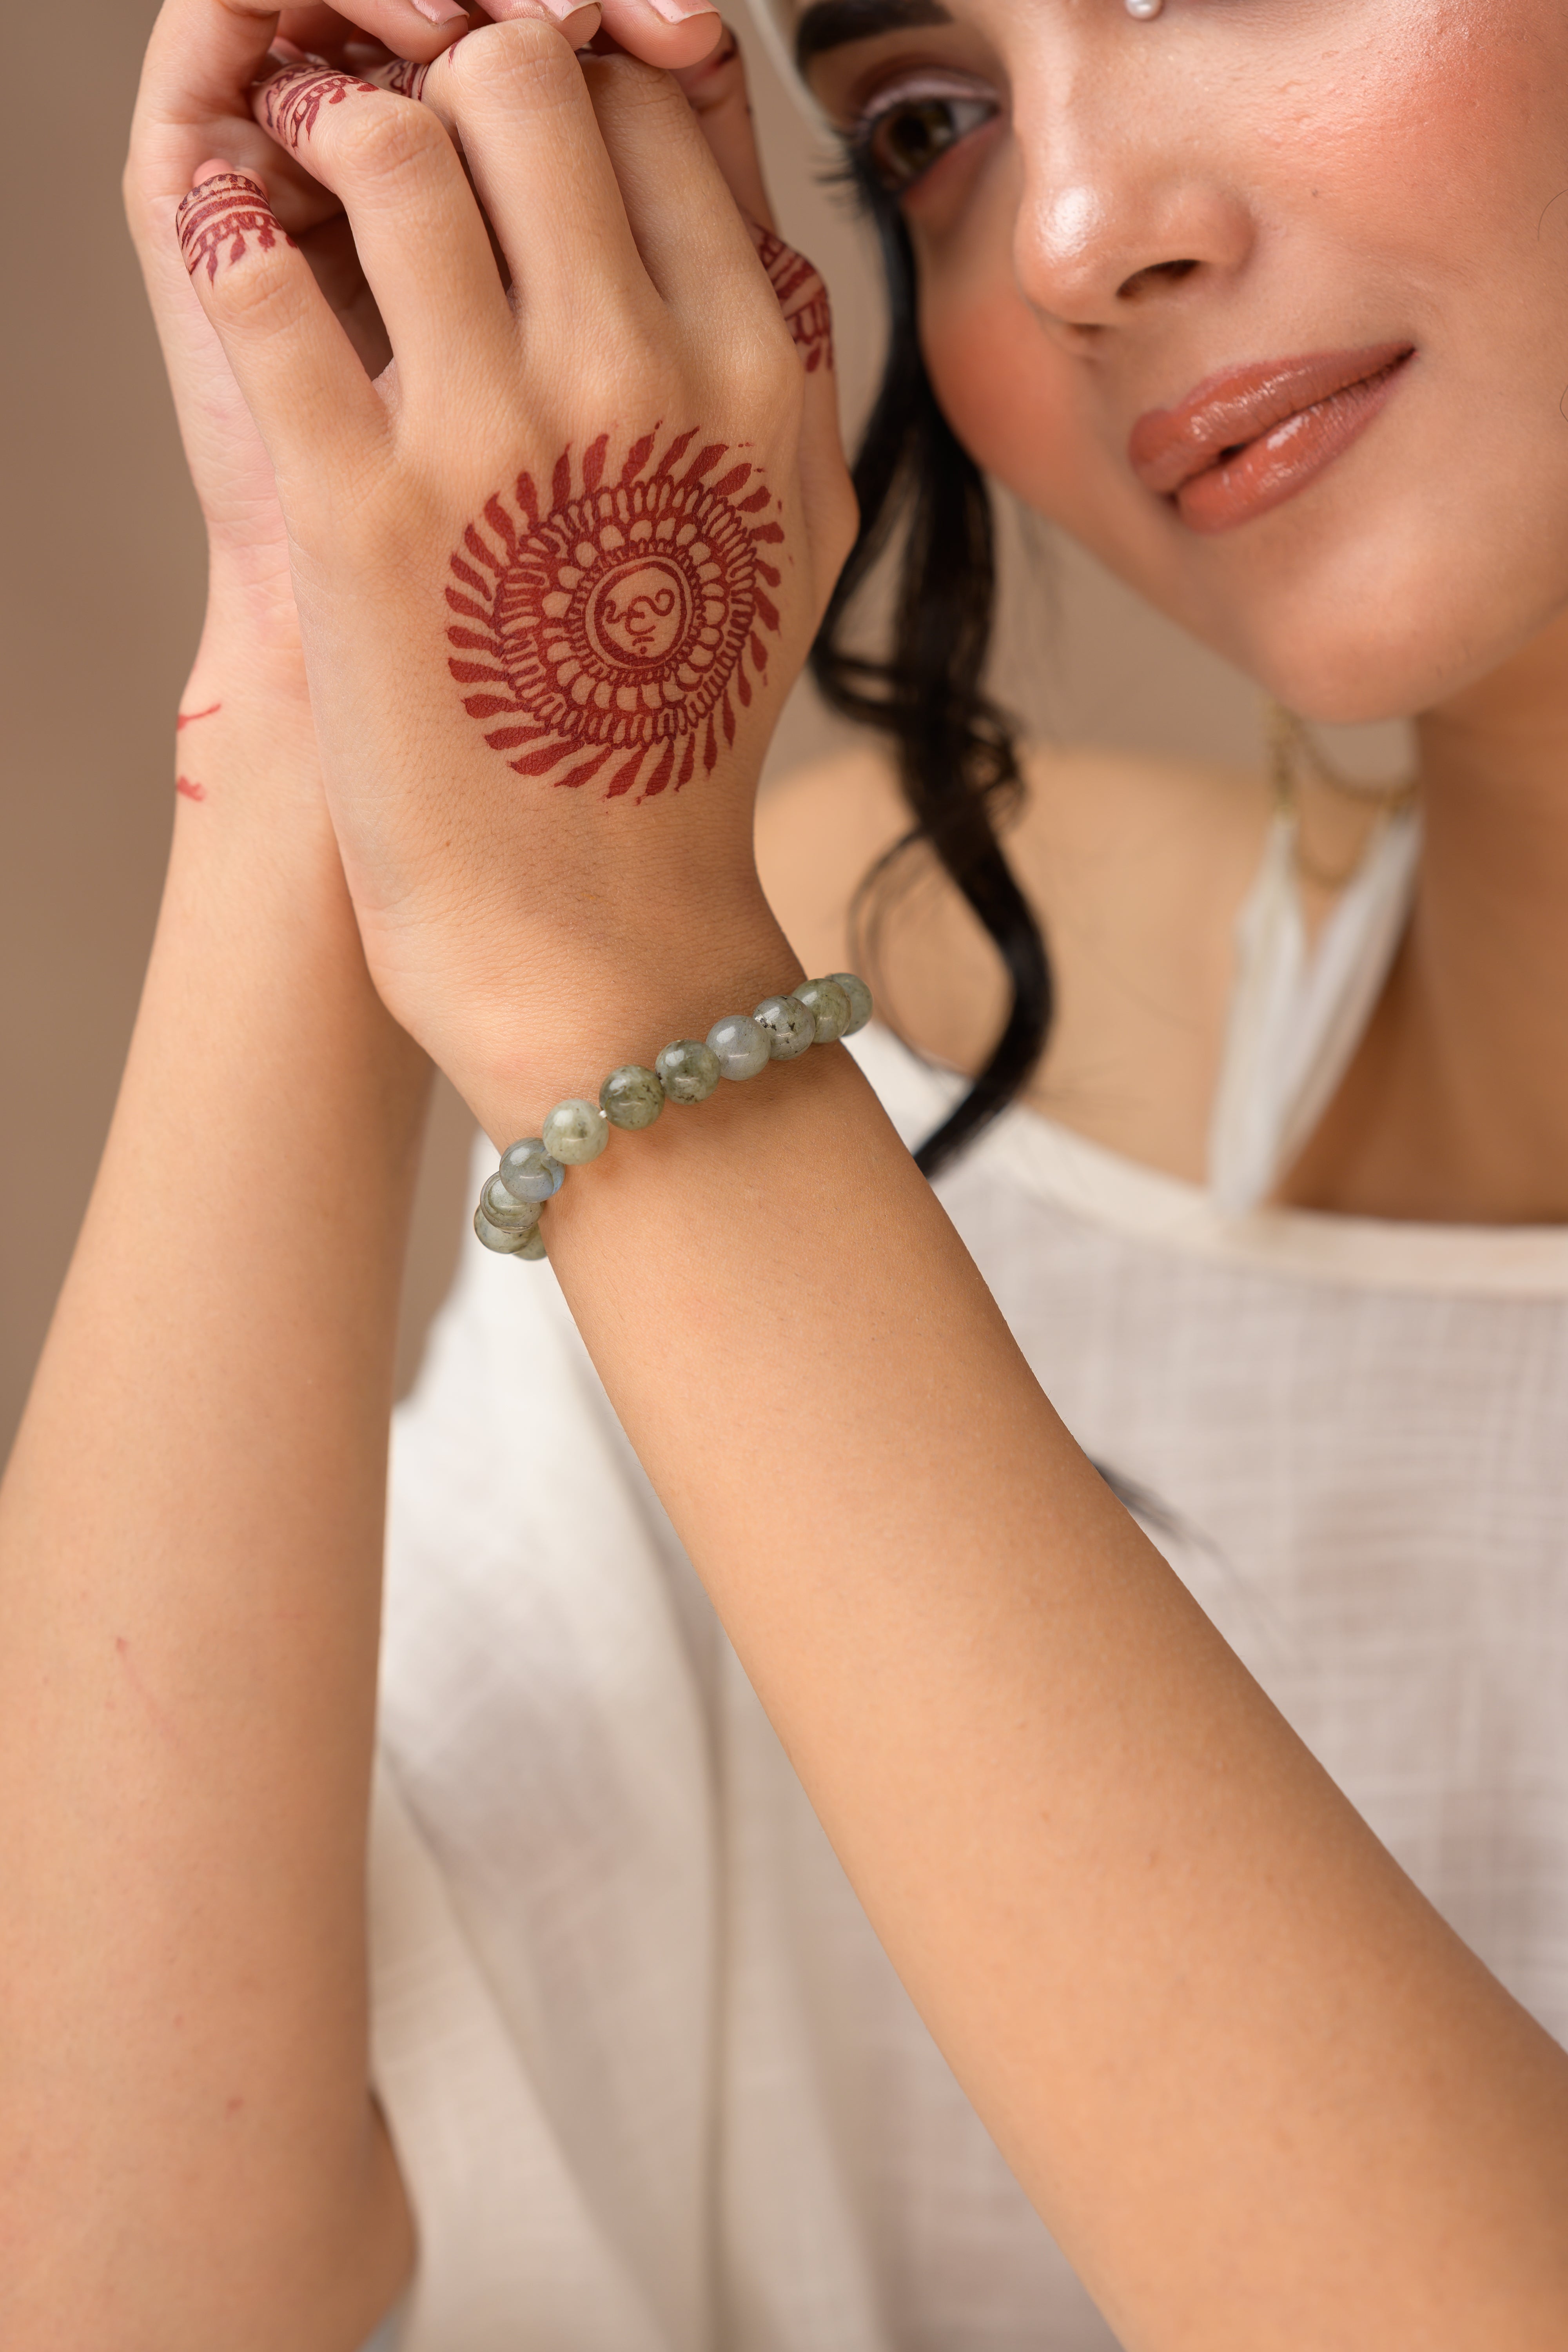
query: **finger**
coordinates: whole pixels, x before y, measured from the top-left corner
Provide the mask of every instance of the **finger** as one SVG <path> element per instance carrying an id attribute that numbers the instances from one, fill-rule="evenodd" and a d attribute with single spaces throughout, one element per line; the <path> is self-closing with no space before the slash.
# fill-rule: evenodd
<path id="1" fill-rule="evenodd" d="M 626 58 L 592 61 L 585 76 L 601 133 L 645 268 L 667 304 L 695 318 L 716 321 L 719 306 L 757 311 L 759 292 L 748 234 L 694 114 L 676 80 Z M 765 302 L 760 306 L 763 320 L 772 318 Z"/>
<path id="2" fill-rule="evenodd" d="M 471 19 L 461 0 L 339 0 L 337 6 L 311 5 L 284 9 L 278 29 L 299 47 L 316 54 L 331 54 L 339 42 L 356 29 L 383 43 L 393 54 L 427 63 L 468 30 Z"/>
<path id="3" fill-rule="evenodd" d="M 638 247 L 654 284 L 670 305 L 708 324 L 723 289 L 738 302 L 759 289 L 745 257 L 748 242 L 763 270 L 809 376 L 834 367 L 828 291 L 816 268 L 742 204 L 738 210 L 704 125 L 673 77 L 656 78 L 623 60 L 618 70 L 601 66 L 588 73 L 595 110 Z M 735 77 L 739 53 L 731 53 L 715 77 L 729 79 L 730 93 L 715 102 L 730 113 L 730 159 L 744 188 L 766 205 L 744 105 L 743 83 Z"/>
<path id="4" fill-rule="evenodd" d="M 179 207 L 175 220 L 180 251 L 192 282 L 281 478 L 293 462 L 330 442 L 373 444 L 383 436 L 386 413 L 294 241 L 278 221 L 260 177 L 209 158 Z"/>
<path id="5" fill-rule="evenodd" d="M 692 68 L 712 52 L 722 34 L 722 21 L 710 0 L 604 0 L 605 32 L 620 48 L 651 65 L 668 70 Z M 504 10 L 498 5 L 491 13 L 500 16 Z"/>
<path id="6" fill-rule="evenodd" d="M 598 0 L 510 0 L 492 11 L 497 22 L 531 20 L 552 25 L 574 51 L 586 47 L 599 31 L 602 14 Z M 362 61 L 353 54 L 352 45 L 345 45 L 345 61 L 380 88 L 417 100 L 426 99 L 431 63 L 395 57 L 374 61 Z M 450 102 L 441 105 L 439 90 L 429 93 L 429 100 L 444 117 L 451 118 Z M 447 126 L 461 148 L 461 140 L 454 119 L 447 119 Z"/>
<path id="7" fill-rule="evenodd" d="M 545 317 L 570 320 L 575 343 L 592 335 L 592 317 L 614 310 L 622 318 L 654 300 L 579 61 L 568 43 L 539 19 L 517 18 L 477 31 L 433 67 L 422 84 L 422 98 L 460 145 L 479 198 L 518 289 L 520 314 L 528 331 Z M 647 70 L 622 59 L 628 71 Z"/>
<path id="8" fill-rule="evenodd" d="M 770 282 L 808 376 L 822 372 L 831 377 L 835 365 L 830 299 L 825 280 L 814 264 L 789 245 L 772 229 L 747 215 L 746 224 L 759 261 Z"/>
<path id="9" fill-rule="evenodd" d="M 271 75 L 251 93 L 257 118 L 278 144 L 296 155 L 345 207 L 362 266 L 390 338 L 404 395 L 446 382 L 457 341 L 480 368 L 507 369 L 512 355 L 512 321 L 485 226 L 451 141 L 432 111 L 317 60 L 303 60 Z"/>
<path id="10" fill-rule="evenodd" d="M 722 38 L 710 56 L 697 67 L 676 75 L 724 179 L 742 211 L 770 230 L 775 225 L 762 171 L 742 51 L 733 32 L 726 26 Z"/>

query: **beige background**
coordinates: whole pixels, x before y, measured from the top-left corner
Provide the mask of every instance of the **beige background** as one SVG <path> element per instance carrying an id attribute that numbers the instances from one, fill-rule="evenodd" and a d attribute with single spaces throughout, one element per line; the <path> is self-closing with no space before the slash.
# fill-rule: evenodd
<path id="1" fill-rule="evenodd" d="M 0 814 L 0 1454 L 8 1445 L 105 1135 L 156 910 L 173 806 L 173 716 L 198 630 L 204 582 L 200 530 L 120 207 L 117 184 L 141 53 L 156 0 L 79 0 L 71 12 L 21 10 L 10 30 L 3 203 L 7 373 L 4 391 L 5 731 Z M 1050 731 L 1248 760 L 1257 752 L 1256 697 L 1244 681 L 1179 637 L 1075 553 L 1046 542 L 1044 578 L 1018 584 L 1003 689 Z M 876 365 L 878 300 L 865 246 L 795 109 L 758 59 L 752 79 L 781 224 L 825 268 L 835 293 L 847 409 L 859 412 Z M 410 1268 L 401 1376 L 410 1378 L 425 1324 L 448 1281 L 464 1230 L 468 1119 L 446 1090 L 432 1123 Z M 841 738 L 803 691 L 790 709 L 771 766 L 775 774 Z"/>

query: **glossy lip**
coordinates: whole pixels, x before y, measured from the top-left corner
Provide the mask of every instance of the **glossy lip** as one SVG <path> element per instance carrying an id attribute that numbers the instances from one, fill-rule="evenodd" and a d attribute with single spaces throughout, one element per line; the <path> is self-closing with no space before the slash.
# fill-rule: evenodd
<path id="1" fill-rule="evenodd" d="M 1171 499 L 1188 526 L 1205 534 L 1233 528 L 1293 497 L 1359 437 L 1400 379 L 1415 347 L 1403 341 L 1268 362 L 1213 375 L 1173 408 L 1146 412 L 1134 425 L 1129 441 L 1129 459 L 1141 482 L 1154 494 Z"/>

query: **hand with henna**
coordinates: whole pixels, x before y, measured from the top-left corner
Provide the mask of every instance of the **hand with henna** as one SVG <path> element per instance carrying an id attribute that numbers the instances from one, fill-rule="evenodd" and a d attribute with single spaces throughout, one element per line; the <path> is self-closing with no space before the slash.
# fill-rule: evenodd
<path id="1" fill-rule="evenodd" d="M 343 206 L 393 360 L 374 381 L 243 151 L 204 171 L 179 211 L 183 257 L 278 472 L 330 804 L 369 963 L 384 1001 L 488 1118 L 502 1125 L 663 975 L 699 941 L 712 977 L 788 958 L 759 896 L 751 850 L 754 787 L 782 698 L 798 672 L 853 527 L 853 502 L 837 440 L 826 299 L 815 272 L 733 201 L 698 116 L 732 131 L 740 68 L 728 49 L 690 90 L 626 54 L 582 57 L 546 23 L 520 20 L 474 30 L 420 77 L 417 106 L 396 68 L 346 73 L 308 58 L 281 65 L 252 94 L 258 126 Z M 753 159 L 739 193 L 762 209 Z"/>
<path id="2" fill-rule="evenodd" d="M 588 41 L 609 28 L 627 49 L 662 65 L 689 65 L 713 47 L 721 25 L 705 0 L 495 0 L 489 10 L 447 0 L 351 0 L 343 9 L 312 5 L 278 10 L 246 0 L 168 0 L 156 23 L 142 72 L 124 183 L 126 205 L 165 355 L 189 462 L 208 532 L 212 567 L 206 642 L 186 709 L 235 694 L 236 669 L 266 671 L 260 692 L 280 720 L 284 706 L 305 709 L 296 615 L 270 463 L 184 266 L 172 223 L 197 168 L 216 152 L 265 180 L 274 228 L 294 240 L 365 367 L 377 372 L 389 357 L 385 333 L 366 285 L 342 205 L 289 147 L 277 144 L 256 120 L 250 95 L 276 42 L 286 56 L 308 52 L 378 74 L 390 87 L 416 88 L 426 66 L 476 25 L 499 16 L 536 16 L 559 25 L 569 41 Z"/>

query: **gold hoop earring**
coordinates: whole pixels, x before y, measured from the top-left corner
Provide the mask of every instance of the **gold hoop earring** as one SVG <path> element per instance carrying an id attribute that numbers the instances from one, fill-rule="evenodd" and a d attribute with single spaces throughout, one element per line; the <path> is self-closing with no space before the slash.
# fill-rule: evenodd
<path id="1" fill-rule="evenodd" d="M 1365 856 L 1371 839 L 1364 841 L 1352 863 L 1341 871 L 1324 867 L 1303 848 L 1300 824 L 1300 782 L 1304 770 L 1318 783 L 1376 814 L 1374 831 L 1381 831 L 1396 814 L 1415 803 L 1417 781 L 1412 776 L 1389 786 L 1363 786 L 1338 772 L 1314 741 L 1303 719 L 1271 698 L 1266 707 L 1270 788 L 1277 815 L 1293 825 L 1292 862 L 1300 879 L 1330 891 L 1340 891 L 1351 881 Z"/>

